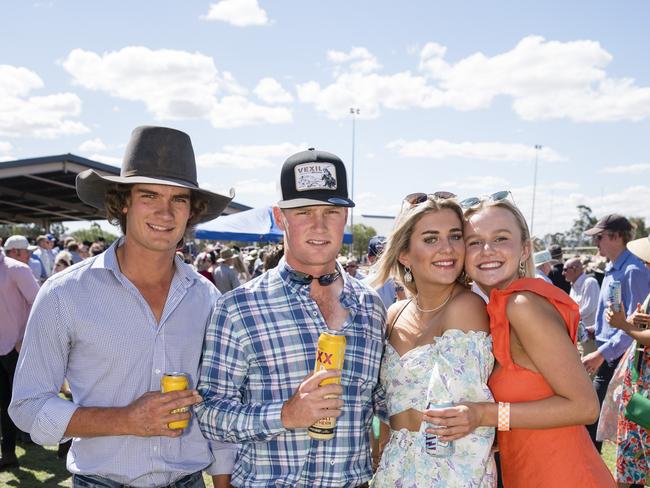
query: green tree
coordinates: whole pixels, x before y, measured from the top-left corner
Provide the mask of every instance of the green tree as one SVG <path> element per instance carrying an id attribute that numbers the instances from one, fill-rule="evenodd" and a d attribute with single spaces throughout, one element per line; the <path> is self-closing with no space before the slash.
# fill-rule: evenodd
<path id="1" fill-rule="evenodd" d="M 585 205 L 577 205 L 578 214 L 578 218 L 574 220 L 572 228 L 566 232 L 566 244 L 574 247 L 588 245 L 591 243 L 591 239 L 587 236 L 585 236 L 584 232 L 595 225 L 597 221 L 596 217 L 594 216 L 591 208 Z"/>
<path id="2" fill-rule="evenodd" d="M 80 229 L 71 233 L 72 236 L 79 242 L 88 241 L 92 242 L 96 241 L 98 237 L 103 237 L 107 243 L 114 241 L 118 236 L 102 229 L 100 225 L 96 222 L 92 222 L 89 228 L 85 229 Z"/>
<path id="3" fill-rule="evenodd" d="M 645 218 L 641 217 L 628 217 L 629 221 L 632 223 L 635 228 L 635 239 L 646 237 L 650 232 L 650 230 L 646 227 Z"/>
<path id="4" fill-rule="evenodd" d="M 350 245 L 344 245 L 342 251 L 344 253 L 352 253 L 353 256 L 360 259 L 367 253 L 367 248 L 369 240 L 377 234 L 376 230 L 372 227 L 362 224 L 354 224 L 352 229 L 353 241 L 353 249 L 350 249 Z M 349 232 L 349 229 L 345 230 Z"/>
<path id="5" fill-rule="evenodd" d="M 0 227 L 0 236 L 4 239 L 12 235 L 22 235 L 30 239 L 35 239 L 39 235 L 47 233 L 48 231 L 40 225 L 36 224 L 2 224 Z"/>

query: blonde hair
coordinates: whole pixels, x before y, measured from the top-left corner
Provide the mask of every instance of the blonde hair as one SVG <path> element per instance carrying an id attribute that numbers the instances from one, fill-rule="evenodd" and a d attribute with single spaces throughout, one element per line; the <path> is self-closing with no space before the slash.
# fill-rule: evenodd
<path id="1" fill-rule="evenodd" d="M 398 217 L 394 227 L 387 239 L 383 250 L 377 261 L 373 266 L 373 273 L 372 286 L 378 286 L 384 283 L 389 277 L 393 277 L 402 282 L 411 294 L 416 295 L 417 291 L 415 280 L 408 282 L 404 279 L 405 267 L 399 261 L 399 256 L 409 249 L 410 241 L 414 228 L 424 215 L 434 212 L 439 212 L 446 209 L 452 210 L 457 216 L 462 227 L 463 221 L 463 211 L 455 199 L 441 199 L 429 196 L 426 201 L 415 205 L 402 211 Z"/>
<path id="2" fill-rule="evenodd" d="M 482 200 L 476 205 L 466 210 L 464 214 L 464 219 L 467 223 L 472 216 L 482 210 L 493 207 L 503 208 L 511 213 L 514 217 L 521 234 L 521 242 L 523 247 L 528 246 L 529 250 L 528 258 L 523 263 L 523 267 L 520 261 L 518 276 L 521 278 L 525 277 L 530 278 L 535 277 L 535 267 L 533 257 L 533 245 L 527 223 L 523 215 L 516 205 L 507 199 L 494 201 L 490 200 Z"/>

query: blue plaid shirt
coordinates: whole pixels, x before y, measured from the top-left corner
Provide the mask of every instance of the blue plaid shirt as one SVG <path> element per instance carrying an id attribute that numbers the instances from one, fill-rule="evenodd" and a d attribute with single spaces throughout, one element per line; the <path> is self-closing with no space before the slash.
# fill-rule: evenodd
<path id="1" fill-rule="evenodd" d="M 232 485 L 251 487 L 276 486 L 307 487 L 353 487 L 368 481 L 372 475 L 369 447 L 369 439 L 373 408 L 381 414 L 385 408 L 378 381 L 383 345 L 385 309 L 378 295 L 365 285 L 343 273 L 344 286 L 339 301 L 350 312 L 342 331 L 348 340 L 342 377 L 344 407 L 342 416 L 338 417 L 335 439 L 319 442 L 308 437 L 306 429 L 289 430 L 283 427 L 280 414 L 283 405 L 293 394 L 303 380 L 314 368 L 318 336 L 329 329 L 315 301 L 309 296 L 310 286 L 291 281 L 289 266 L 283 258 L 278 267 L 220 297 L 207 330 L 198 389 L 205 400 L 194 409 L 205 437 L 241 444 L 232 475 Z"/>

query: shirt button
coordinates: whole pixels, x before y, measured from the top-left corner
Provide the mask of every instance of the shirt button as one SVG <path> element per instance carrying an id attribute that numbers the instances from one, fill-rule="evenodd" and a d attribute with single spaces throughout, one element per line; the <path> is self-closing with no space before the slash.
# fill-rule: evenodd
<path id="1" fill-rule="evenodd" d="M 159 369 L 155 369 L 155 373 L 158 374 L 162 373 L 161 372 L 161 370 Z"/>
<path id="2" fill-rule="evenodd" d="M 330 463 L 331 466 L 334 466 L 335 465 L 335 461 L 333 460 L 331 460 Z"/>
<path id="3" fill-rule="evenodd" d="M 315 318 L 316 317 L 318 316 L 318 312 L 317 311 L 313 311 L 312 314 Z"/>

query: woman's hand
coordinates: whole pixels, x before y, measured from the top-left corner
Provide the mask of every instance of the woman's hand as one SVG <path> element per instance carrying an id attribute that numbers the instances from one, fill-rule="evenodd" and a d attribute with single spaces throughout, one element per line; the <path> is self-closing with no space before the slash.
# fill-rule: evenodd
<path id="1" fill-rule="evenodd" d="M 637 307 L 635 311 L 628 320 L 630 320 L 634 326 L 640 329 L 650 329 L 650 314 L 642 313 L 641 310 L 641 304 L 637 303 Z"/>
<path id="2" fill-rule="evenodd" d="M 451 441 L 459 439 L 471 433 L 481 425 L 482 415 L 482 405 L 478 403 L 472 403 L 468 402 L 449 407 L 425 410 L 423 413 L 423 421 L 431 424 L 426 430 L 426 432 L 440 436 L 440 440 L 445 441 Z"/>
<path id="3" fill-rule="evenodd" d="M 615 328 L 620 329 L 626 332 L 630 329 L 630 324 L 627 319 L 625 313 L 625 308 L 622 302 L 619 305 L 619 311 L 615 311 L 612 307 L 611 303 L 608 304 L 608 307 L 605 311 L 605 317 L 608 322 L 611 326 Z"/>

